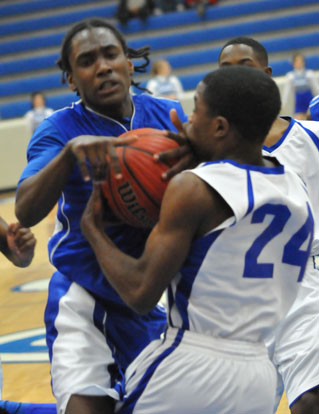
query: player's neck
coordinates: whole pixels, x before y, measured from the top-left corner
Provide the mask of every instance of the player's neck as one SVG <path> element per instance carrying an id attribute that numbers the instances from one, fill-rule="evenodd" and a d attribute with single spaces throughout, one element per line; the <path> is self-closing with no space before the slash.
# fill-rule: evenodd
<path id="1" fill-rule="evenodd" d="M 85 104 L 86 107 L 90 110 L 98 114 L 115 120 L 119 120 L 132 117 L 134 110 L 134 105 L 132 100 L 130 96 L 129 98 L 124 101 L 119 105 L 113 105 L 110 107 L 106 106 L 102 107 L 93 107 L 89 105 Z"/>
<path id="2" fill-rule="evenodd" d="M 214 158 L 218 160 L 225 159 L 229 159 L 234 161 L 240 164 L 245 164 L 259 166 L 265 166 L 264 157 L 263 159 L 261 144 L 259 147 L 251 145 L 244 146 L 246 145 L 239 146 L 232 151 L 224 154 Z"/>
<path id="3" fill-rule="evenodd" d="M 286 120 L 282 118 L 278 117 L 274 122 L 272 125 L 270 130 L 266 138 L 264 143 L 267 147 L 271 147 L 273 145 L 282 137 L 289 125 L 289 121 Z"/>

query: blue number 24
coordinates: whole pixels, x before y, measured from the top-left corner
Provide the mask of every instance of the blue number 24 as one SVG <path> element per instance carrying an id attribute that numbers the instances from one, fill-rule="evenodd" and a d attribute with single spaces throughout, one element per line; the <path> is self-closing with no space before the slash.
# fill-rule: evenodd
<path id="1" fill-rule="evenodd" d="M 265 204 L 256 210 L 253 214 L 252 219 L 252 223 L 262 223 L 267 215 L 273 216 L 272 220 L 265 230 L 258 236 L 247 252 L 245 258 L 245 264 L 243 277 L 254 278 L 273 278 L 273 263 L 257 263 L 257 260 L 263 248 L 276 236 L 282 232 L 291 214 L 287 206 L 279 204 Z M 308 218 L 301 228 L 294 234 L 284 247 L 282 259 L 282 262 L 300 267 L 298 282 L 302 280 L 308 257 L 310 252 L 313 236 L 313 232 L 314 220 L 308 204 Z M 308 245 L 306 250 L 299 249 L 309 237 Z"/>

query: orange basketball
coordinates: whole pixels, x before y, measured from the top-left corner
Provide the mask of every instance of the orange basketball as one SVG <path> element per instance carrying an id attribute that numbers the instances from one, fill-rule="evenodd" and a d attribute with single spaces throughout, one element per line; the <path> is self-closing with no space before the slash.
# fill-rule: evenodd
<path id="1" fill-rule="evenodd" d="M 153 227 L 158 220 L 161 202 L 168 183 L 161 180 L 161 176 L 173 163 L 154 162 L 153 154 L 171 149 L 179 146 L 176 142 L 164 136 L 160 130 L 149 128 L 143 128 L 126 132 L 120 136 L 122 137 L 134 135 L 139 137 L 136 141 L 129 145 L 115 147 L 120 161 L 122 175 L 122 179 L 116 179 L 112 168 L 108 168 L 107 179 L 102 187 L 103 193 L 107 200 L 110 207 L 116 216 L 123 222 L 136 227 L 140 227 L 149 228 Z"/>

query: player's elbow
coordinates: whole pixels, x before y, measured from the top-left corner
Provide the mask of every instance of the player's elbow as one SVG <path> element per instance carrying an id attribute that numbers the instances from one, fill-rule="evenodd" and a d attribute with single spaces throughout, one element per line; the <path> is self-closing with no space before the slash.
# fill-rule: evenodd
<path id="1" fill-rule="evenodd" d="M 137 313 L 137 314 L 144 315 L 151 311 L 151 310 L 153 307 L 146 304 L 146 303 L 139 301 L 133 300 L 135 301 L 130 301 L 129 305 L 133 311 Z"/>
<path id="2" fill-rule="evenodd" d="M 134 312 L 135 312 L 141 315 L 144 315 L 148 313 L 156 306 L 157 303 L 158 302 L 149 297 L 147 297 L 143 294 L 138 293 L 133 296 L 131 296 L 131 297 L 128 304 Z"/>
<path id="3" fill-rule="evenodd" d="M 30 188 L 23 182 L 19 188 L 16 195 L 15 209 L 15 213 L 17 218 L 23 227 L 27 227 L 27 228 L 31 227 L 35 225 L 40 221 L 39 217 L 41 210 L 36 201 L 36 197 L 34 197 Z"/>
<path id="4" fill-rule="evenodd" d="M 131 309 L 136 313 L 140 315 L 144 315 L 148 313 L 151 309 L 149 309 L 146 307 L 142 305 L 138 304 L 130 304 Z"/>
<path id="5" fill-rule="evenodd" d="M 37 221 L 32 213 L 32 211 L 29 212 L 27 208 L 23 207 L 19 201 L 17 201 L 15 207 L 15 214 L 18 220 L 22 226 L 28 228 L 33 226 L 38 223 L 37 222 Z"/>

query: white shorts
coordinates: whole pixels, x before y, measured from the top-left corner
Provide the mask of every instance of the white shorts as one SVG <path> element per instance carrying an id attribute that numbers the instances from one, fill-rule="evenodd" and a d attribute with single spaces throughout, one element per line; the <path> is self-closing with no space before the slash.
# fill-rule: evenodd
<path id="1" fill-rule="evenodd" d="M 57 413 L 60 414 L 64 413 L 69 399 L 72 394 L 104 396 L 108 395 L 116 399 L 119 398 L 115 391 L 111 389 L 108 369 L 114 362 L 111 351 L 107 345 L 104 335 L 96 328 L 93 322 L 93 318 L 95 303 L 94 299 L 81 287 L 73 282 L 68 292 L 60 301 L 59 308 L 59 313 L 55 321 L 55 326 L 58 332 L 58 334 L 53 344 L 51 364 L 51 372 L 53 392 L 57 400 Z"/>
<path id="2" fill-rule="evenodd" d="M 267 350 L 264 345 L 209 337 L 197 333 L 169 328 L 164 339 L 152 342 L 127 369 L 126 376 L 126 397 L 124 402 L 117 402 L 115 412 L 119 414 L 148 414 L 152 413 L 161 414 L 257 414 L 271 414 L 275 398 L 276 380 L 276 371 L 272 363 L 269 359 Z"/>
<path id="3" fill-rule="evenodd" d="M 273 361 L 277 367 L 282 378 L 287 398 L 290 406 L 303 394 L 309 390 L 319 385 L 319 271 L 318 262 L 316 269 L 315 262 L 315 258 L 311 257 L 308 261 L 306 270 L 296 299 L 276 337 L 276 343 Z M 279 404 L 280 395 L 276 399 Z"/>
<path id="4" fill-rule="evenodd" d="M 102 303 L 96 299 L 86 290 L 76 283 L 70 281 L 58 271 L 52 277 L 49 287 L 49 296 L 45 314 L 46 332 L 51 364 L 52 389 L 57 401 L 57 414 L 63 414 L 72 394 L 95 396 L 108 396 L 119 400 L 124 379 L 124 371 L 129 363 L 155 338 L 159 338 L 164 328 L 162 322 L 166 322 L 165 312 L 156 308 L 150 313 L 144 317 L 136 314 L 124 305 L 106 301 Z"/>

